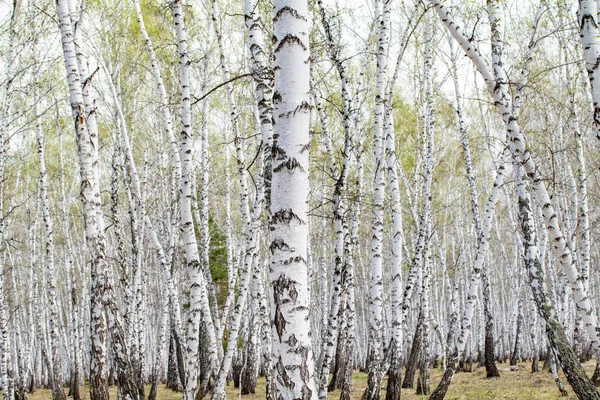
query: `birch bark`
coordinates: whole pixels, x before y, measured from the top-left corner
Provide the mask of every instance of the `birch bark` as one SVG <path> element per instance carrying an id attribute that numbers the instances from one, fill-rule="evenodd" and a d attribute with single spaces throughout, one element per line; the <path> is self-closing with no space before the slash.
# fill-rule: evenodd
<path id="1" fill-rule="evenodd" d="M 97 135 L 97 129 L 93 115 L 92 105 L 89 100 L 84 101 L 84 87 L 88 92 L 91 78 L 86 76 L 83 83 L 76 49 L 69 5 L 66 0 L 58 0 L 57 5 L 57 14 L 60 27 L 61 39 L 69 90 L 69 97 L 75 129 L 81 176 L 81 199 L 83 207 L 85 234 L 90 254 L 92 284 L 90 296 L 91 306 L 91 328 L 90 393 L 91 400 L 108 400 L 106 353 L 106 322 L 104 314 L 105 268 L 105 249 L 99 185 L 99 168 L 97 168 Z"/>
<path id="2" fill-rule="evenodd" d="M 591 88 L 593 104 L 593 124 L 595 131 L 597 140 L 597 144 L 600 149 L 600 68 L 599 64 L 600 56 L 600 31 L 598 23 L 598 4 L 597 0 L 579 0 L 579 6 L 577 15 L 586 68 Z"/>
<path id="3" fill-rule="evenodd" d="M 180 217 L 182 237 L 187 266 L 188 281 L 190 293 L 190 306 L 188 314 L 185 360 L 184 400 L 195 400 L 197 390 L 199 335 L 201 316 L 203 315 L 207 323 L 211 345 L 210 349 L 212 360 L 216 359 L 216 337 L 209 304 L 206 283 L 200 264 L 197 242 L 195 235 L 192 211 L 192 206 L 193 150 L 193 137 L 191 107 L 187 35 L 184 24 L 182 0 L 175 0 L 172 4 L 172 8 L 174 23 L 177 34 L 179 61 L 179 85 L 181 101 L 181 118 L 180 151 L 182 174 L 180 190 Z"/>
<path id="4" fill-rule="evenodd" d="M 318 1 L 318 5 L 322 23 L 327 41 L 329 56 L 338 73 L 341 85 L 342 105 L 342 114 L 344 130 L 344 138 L 343 159 L 340 172 L 336 171 L 333 162 L 330 167 L 332 173 L 335 178 L 335 186 L 333 196 L 333 209 L 334 229 L 336 237 L 334 251 L 335 251 L 334 266 L 333 295 L 329 316 L 327 335 L 323 342 L 323 354 L 319 382 L 319 398 L 326 399 L 327 395 L 330 368 L 339 335 L 340 325 L 338 318 L 342 304 L 342 285 L 341 280 L 345 261 L 345 238 L 347 234 L 347 224 L 344 215 L 345 206 L 343 202 L 343 192 L 347 179 L 351 154 L 350 150 L 351 140 L 350 110 L 351 106 L 345 69 L 340 59 L 339 51 L 335 43 L 322 1 Z"/>
<path id="5" fill-rule="evenodd" d="M 53 224 L 50 212 L 50 206 L 48 197 L 47 178 L 47 174 L 45 160 L 45 146 L 44 135 L 42 128 L 41 115 L 39 111 L 39 98 L 37 92 L 37 86 L 38 82 L 33 82 L 36 87 L 36 100 L 34 104 L 34 109 L 36 125 L 37 151 L 39 171 L 39 193 L 42 212 L 42 219 L 44 227 L 44 258 L 46 281 L 46 288 L 48 296 L 48 303 L 50 334 L 50 346 L 52 350 L 51 358 L 53 370 L 51 371 L 52 393 L 53 400 L 67 400 L 63 388 L 61 372 L 62 367 L 60 349 L 59 324 L 61 320 L 58 311 L 56 286 L 55 279 L 54 256 Z"/>
<path id="6" fill-rule="evenodd" d="M 381 362 L 383 358 L 382 352 L 383 348 L 383 276 L 382 261 L 383 231 L 383 205 L 385 193 L 383 137 L 384 129 L 386 73 L 388 60 L 387 51 L 389 40 L 390 0 L 377 0 L 376 5 L 376 13 L 378 21 L 377 66 L 375 96 L 374 127 L 374 164 L 372 229 L 370 274 L 369 281 L 369 341 L 368 378 L 367 387 L 363 396 L 365 400 L 379 399 Z"/>
<path id="7" fill-rule="evenodd" d="M 4 246 L 0 247 L 0 357 L 0 369 L 1 373 L 0 377 L 2 384 L 2 400 L 14 400 L 14 381 L 12 375 L 11 346 L 10 347 L 7 317 L 7 300 L 5 296 L 6 292 L 4 278 L 6 276 Z M 9 94 L 11 90 L 12 80 L 12 72 L 15 56 L 15 47 L 16 33 L 15 26 L 18 14 L 16 2 L 10 20 L 9 32 L 8 57 L 6 63 L 6 83 L 3 88 L 2 107 L 0 111 L 0 210 L 3 210 L 5 162 L 5 143 L 8 125 L 6 121 L 9 102 Z M 5 236 L 5 219 L 3 214 L 0 219 L 0 238 L 4 244 Z"/>
<path id="8" fill-rule="evenodd" d="M 273 98 L 274 110 L 274 145 L 272 150 L 273 166 L 270 221 L 271 239 L 270 249 L 271 253 L 270 279 L 272 291 L 273 356 L 275 363 L 275 375 L 276 397 L 289 398 L 317 399 L 317 390 L 313 375 L 314 367 L 313 352 L 311 348 L 310 328 L 306 322 L 309 318 L 309 302 L 307 260 L 308 254 L 308 161 L 310 108 L 309 49 L 308 31 L 309 21 L 308 5 L 306 0 L 275 0 L 274 5 L 274 28 L 275 85 Z"/>
<path id="9" fill-rule="evenodd" d="M 263 23 L 257 9 L 258 4 L 257 0 L 244 0 L 245 22 L 248 34 L 247 43 L 251 58 L 259 125 L 262 138 L 262 152 L 263 156 L 262 169 L 262 184 L 264 193 L 262 201 L 255 202 L 255 210 L 256 220 L 263 210 L 269 211 L 271 198 L 272 162 L 273 128 L 273 72 L 264 41 Z M 270 336 L 268 327 L 263 326 L 261 330 L 262 353 L 266 382 L 266 400 L 274 400 L 273 385 L 273 363 L 270 352 L 271 352 Z M 254 280 L 256 288 L 260 322 L 268 320 L 262 280 L 261 268 L 255 272 L 257 276 Z"/>
<path id="10" fill-rule="evenodd" d="M 388 180 L 387 185 L 390 196 L 392 219 L 392 245 L 391 249 L 392 259 L 391 274 L 392 278 L 391 291 L 391 303 L 392 307 L 390 341 L 390 365 L 387 372 L 388 376 L 386 395 L 386 400 L 393 400 L 400 397 L 403 334 L 402 333 L 402 280 L 401 276 L 404 240 L 401 197 L 399 188 L 398 169 L 398 161 L 396 153 L 396 144 L 394 128 L 394 120 L 392 106 L 393 101 L 394 87 L 399 74 L 400 66 L 411 35 L 415 28 L 411 17 L 404 31 L 394 73 L 389 84 L 385 108 L 385 154 Z"/>

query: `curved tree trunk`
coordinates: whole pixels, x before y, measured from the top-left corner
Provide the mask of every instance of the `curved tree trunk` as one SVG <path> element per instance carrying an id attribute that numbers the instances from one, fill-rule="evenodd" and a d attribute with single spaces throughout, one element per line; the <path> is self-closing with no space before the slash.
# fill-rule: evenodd
<path id="1" fill-rule="evenodd" d="M 535 235 L 535 229 L 532 215 L 531 204 L 526 188 L 524 168 L 516 164 L 517 190 L 519 201 L 519 215 L 525 253 L 525 264 L 529 277 L 530 285 L 535 303 L 539 312 L 543 318 L 546 326 L 546 334 L 551 345 L 557 351 L 558 359 L 568 381 L 579 399 L 584 400 L 600 399 L 600 394 L 586 374 L 571 346 L 565 334 L 564 328 L 558 320 L 553 306 L 549 301 L 545 292 L 544 271 L 539 259 Z"/>
<path id="2" fill-rule="evenodd" d="M 516 324 L 516 328 L 514 345 L 513 349 L 511 353 L 510 362 L 510 366 L 516 366 L 520 358 L 520 350 L 522 334 L 523 316 L 521 312 L 522 308 L 522 300 L 520 297 L 519 302 L 517 319 Z"/>

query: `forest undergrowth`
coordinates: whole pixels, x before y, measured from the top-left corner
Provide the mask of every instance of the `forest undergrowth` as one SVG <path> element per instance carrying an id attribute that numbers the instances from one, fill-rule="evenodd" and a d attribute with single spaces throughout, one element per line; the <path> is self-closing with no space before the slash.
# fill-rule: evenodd
<path id="1" fill-rule="evenodd" d="M 511 400 L 539 400 L 562 399 L 568 400 L 577 398 L 570 389 L 568 397 L 561 397 L 550 371 L 542 371 L 535 373 L 531 373 L 530 362 L 518 363 L 519 371 L 511 371 L 508 363 L 497 364 L 501 374 L 500 378 L 485 379 L 485 368 L 474 368 L 473 372 L 460 372 L 456 374 L 446 396 L 447 400 L 490 400 L 494 399 Z M 256 393 L 251 395 L 240 395 L 238 389 L 234 388 L 232 381 L 227 387 L 227 398 L 232 399 L 238 398 L 246 400 L 261 400 L 265 398 L 265 382 L 264 377 L 259 377 L 257 382 Z M 353 378 L 352 400 L 360 400 L 367 385 L 367 373 L 355 372 Z M 161 384 L 156 398 L 163 400 L 178 400 L 183 398 L 183 394 L 174 392 Z M 31 400 L 44 400 L 52 398 L 50 390 L 40 389 L 27 397 Z M 415 394 L 415 389 L 403 389 L 401 399 L 410 400 L 423 399 L 429 397 Z M 443 368 L 432 368 L 430 372 L 432 386 L 437 385 L 443 373 Z M 583 365 L 587 373 L 591 376 L 595 364 L 591 361 Z M 89 400 L 89 394 L 87 386 L 81 386 L 82 400 Z M 339 399 L 340 392 L 336 390 L 328 393 L 328 399 Z M 111 387 L 110 392 L 111 398 L 116 398 L 116 387 Z M 381 398 L 385 398 L 385 380 L 382 386 Z M 560 371 L 559 376 L 565 382 L 564 374 Z M 147 386 L 146 393 L 150 392 Z"/>

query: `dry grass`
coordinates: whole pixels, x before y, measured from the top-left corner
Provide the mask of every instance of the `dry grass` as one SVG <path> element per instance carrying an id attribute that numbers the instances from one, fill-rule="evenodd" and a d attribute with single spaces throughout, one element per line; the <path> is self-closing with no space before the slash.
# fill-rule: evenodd
<path id="1" fill-rule="evenodd" d="M 506 364 L 498 364 L 502 377 L 494 379 L 485 379 L 485 369 L 480 368 L 471 373 L 459 373 L 455 375 L 451 386 L 446 396 L 446 400 L 486 400 L 491 399 L 514 400 L 538 400 L 563 399 L 557 389 L 551 374 L 547 372 L 531 373 L 529 364 L 522 363 L 518 371 L 511 371 Z M 241 396 L 238 391 L 231 384 L 227 389 L 227 397 L 231 399 L 238 397 L 244 400 L 264 400 L 264 379 L 259 379 L 256 395 Z M 359 400 L 366 386 L 367 377 L 365 373 L 354 373 L 352 398 Z M 159 387 L 158 400 L 180 400 L 183 396 L 163 387 Z M 29 400 L 44 400 L 51 399 L 50 390 L 37 390 L 33 395 L 29 395 Z M 402 399 L 410 400 L 425 399 L 428 396 L 416 396 L 414 389 L 402 389 Z M 442 373 L 441 369 L 430 370 L 432 390 L 440 380 Z M 577 399 L 561 373 L 561 378 L 570 394 L 566 399 Z M 329 399 L 339 399 L 339 390 L 329 394 Z M 81 392 L 84 399 L 89 399 L 87 388 L 82 387 Z M 585 366 L 587 371 L 591 375 L 594 365 L 590 363 Z M 116 399 L 116 388 L 110 388 L 111 399 Z M 385 390 L 382 390 L 382 399 L 385 399 Z"/>

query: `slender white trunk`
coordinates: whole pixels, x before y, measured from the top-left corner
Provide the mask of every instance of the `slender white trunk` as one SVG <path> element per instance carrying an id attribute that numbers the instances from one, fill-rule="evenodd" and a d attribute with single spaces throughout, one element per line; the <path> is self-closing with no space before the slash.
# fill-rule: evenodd
<path id="1" fill-rule="evenodd" d="M 598 4 L 597 0 L 579 0 L 578 19 L 580 34 L 587 71 L 592 93 L 593 105 L 593 122 L 597 140 L 597 145 L 600 146 L 600 67 L 598 62 L 600 58 L 600 30 L 598 24 Z"/>
<path id="2" fill-rule="evenodd" d="M 14 400 L 14 384 L 12 374 L 11 347 L 9 337 L 7 317 L 7 307 L 8 303 L 5 297 L 5 287 L 4 277 L 6 276 L 4 247 L 0 251 L 0 365 L 2 388 L 2 400 Z M 8 58 L 6 62 L 6 78 L 0 113 L 0 210 L 2 210 L 4 190 L 5 148 L 5 142 L 7 135 L 7 126 L 6 119 L 12 80 L 12 71 L 15 55 L 14 43 L 16 38 L 16 34 L 15 27 L 17 15 L 17 10 L 15 9 L 12 14 L 9 29 L 9 41 Z M 4 243 L 5 237 L 4 214 L 0 219 L 0 238 Z"/>
<path id="3" fill-rule="evenodd" d="M 175 0 L 172 4 L 173 15 L 177 36 L 179 59 L 179 83 L 181 102 L 181 120 L 180 153 L 182 168 L 182 174 L 180 194 L 181 231 L 187 266 L 190 306 L 188 313 L 185 361 L 184 400 L 194 400 L 196 395 L 199 363 L 198 365 L 199 334 L 201 315 L 206 319 L 210 342 L 210 355 L 214 368 L 217 364 L 216 347 L 216 337 L 209 304 L 206 284 L 204 275 L 201 269 L 192 213 L 192 204 L 193 152 L 193 142 L 189 71 L 189 63 L 187 49 L 187 34 L 184 26 L 183 9 L 181 0 Z"/>
<path id="4" fill-rule="evenodd" d="M 239 282 L 237 291 L 238 297 L 228 325 L 229 333 L 229 338 L 225 355 L 215 382 L 212 398 L 213 400 L 225 398 L 225 385 L 234 353 L 237 348 L 237 339 L 240 329 L 242 314 L 245 309 L 248 296 L 253 259 L 257 249 L 256 237 L 257 233 L 257 220 L 260 215 L 259 207 L 263 200 L 255 201 L 254 218 L 250 214 L 248 190 L 243 142 L 238 129 L 238 121 L 237 108 L 234 100 L 232 83 L 226 84 L 227 99 L 229 108 L 230 120 L 236 151 L 240 196 L 240 211 L 243 227 L 244 248 L 241 263 Z M 217 18 L 219 14 L 216 1 L 212 1 L 212 18 L 220 53 L 220 63 L 223 79 L 226 83 L 231 79 L 226 63 L 224 46 L 221 32 Z M 262 193 L 257 189 L 257 196 L 262 197 Z M 262 187 L 262 183 L 256 186 Z"/>
<path id="5" fill-rule="evenodd" d="M 578 115 L 575 103 L 575 93 L 571 84 L 571 76 L 567 67 L 567 72 L 566 79 L 569 96 L 569 106 L 571 114 L 572 126 L 573 133 L 575 140 L 576 161 L 575 166 L 575 174 L 577 182 L 578 197 L 577 210 L 578 219 L 577 222 L 580 237 L 579 254 L 580 272 L 585 290 L 589 292 L 590 286 L 590 256 L 591 246 L 587 183 L 588 175 L 584 153 L 584 148 L 582 131 L 578 119 Z"/>
<path id="6" fill-rule="evenodd" d="M 330 167 L 332 175 L 336 179 L 333 197 L 333 212 L 335 239 L 334 275 L 332 285 L 333 291 L 326 339 L 323 340 L 323 354 L 319 382 L 319 398 L 326 399 L 330 367 L 337 344 L 339 327 L 338 317 L 342 299 L 342 289 L 341 278 L 346 262 L 344 240 L 347 235 L 347 226 L 345 214 L 345 206 L 342 199 L 342 190 L 347 184 L 347 179 L 349 171 L 351 138 L 351 127 L 350 112 L 351 106 L 345 69 L 340 59 L 340 55 L 335 44 L 323 4 L 320 0 L 318 4 L 322 23 L 327 39 L 329 56 L 339 75 L 341 86 L 343 123 L 345 136 L 341 171 L 337 171 L 332 160 Z M 330 156 L 333 161 L 333 155 L 330 150 Z M 328 137 L 329 132 L 323 132 Z"/>
<path id="7" fill-rule="evenodd" d="M 404 240 L 401 197 L 399 186 L 398 172 L 392 104 L 395 83 L 399 74 L 401 62 L 406 49 L 413 26 L 411 17 L 403 34 L 400 51 L 396 63 L 395 70 L 389 85 L 385 108 L 385 150 L 387 173 L 387 187 L 390 194 L 390 198 L 392 217 L 391 278 L 391 303 L 392 313 L 391 317 L 390 366 L 388 372 L 388 382 L 386 394 L 386 399 L 390 400 L 400 395 L 400 373 L 402 362 L 402 346 L 403 342 L 402 319 L 402 277 L 401 279 Z"/>
<path id="8" fill-rule="evenodd" d="M 0 366 L 2 373 L 2 400 L 13 400 L 14 396 L 12 372 L 11 348 L 9 338 L 8 326 L 5 307 L 7 303 L 4 295 L 5 291 L 4 280 L 5 272 L 3 259 L 2 262 L 0 272 L 0 331 L 2 348 L 0 348 L 1 353 L 0 357 Z"/>
<path id="9" fill-rule="evenodd" d="M 382 266 L 383 256 L 383 205 L 385 194 L 384 155 L 383 144 L 385 104 L 385 90 L 387 82 L 386 74 L 388 57 L 387 52 L 389 36 L 390 0 L 378 0 L 376 4 L 376 14 L 378 19 L 377 68 L 375 96 L 374 127 L 374 162 L 373 203 L 371 253 L 369 300 L 369 368 L 368 385 L 363 398 L 370 400 L 379 398 L 380 381 L 379 377 L 381 369 L 383 342 L 382 334 L 384 329 L 383 320 L 383 270 Z"/>
<path id="10" fill-rule="evenodd" d="M 69 221 L 67 212 L 68 208 L 67 195 L 65 187 L 65 171 L 63 158 L 62 141 L 62 131 L 58 126 L 58 146 L 59 158 L 60 180 L 61 206 L 61 222 L 63 234 L 65 239 L 67 252 L 65 261 L 68 273 L 70 277 L 69 284 L 71 311 L 70 340 L 71 352 L 73 365 L 71 367 L 71 391 L 75 400 L 79 400 L 79 391 L 80 375 L 82 363 L 80 348 L 79 321 L 80 307 L 80 295 L 77 282 L 78 276 L 73 254 L 74 254 L 73 246 Z M 57 121 L 60 120 L 57 107 Z"/>
<path id="11" fill-rule="evenodd" d="M 53 399 L 66 399 L 63 389 L 61 372 L 60 341 L 58 329 L 61 318 L 59 318 L 57 300 L 54 263 L 53 223 L 50 213 L 50 206 L 48 197 L 47 180 L 47 175 L 45 161 L 45 150 L 44 135 L 42 129 L 41 115 L 39 111 L 38 103 L 39 97 L 34 103 L 34 109 L 36 124 L 37 150 L 39 171 L 39 192 L 42 211 L 42 217 L 44 228 L 44 238 L 45 242 L 44 251 L 44 258 L 46 281 L 46 288 L 48 296 L 48 303 L 50 334 L 51 353 L 53 369 L 52 373 L 52 395 Z M 37 85 L 36 81 L 33 85 Z"/>
<path id="12" fill-rule="evenodd" d="M 431 323 L 430 297 L 431 273 L 431 260 L 429 246 L 427 244 L 426 255 L 423 264 L 423 273 L 421 295 L 422 328 L 421 349 L 421 358 L 419 364 L 419 379 L 416 392 L 421 395 L 426 395 L 430 393 L 429 380 L 429 371 L 428 371 L 431 352 L 431 341 L 430 337 Z M 427 229 L 429 235 L 431 232 L 431 220 Z"/>
<path id="13" fill-rule="evenodd" d="M 256 199 L 253 219 L 258 220 L 260 213 L 264 210 L 269 211 L 271 198 L 272 161 L 271 157 L 273 141 L 273 104 L 272 100 L 273 88 L 273 73 L 264 40 L 263 24 L 257 9 L 258 4 L 257 0 L 244 0 L 245 22 L 248 34 L 247 43 L 252 63 L 253 78 L 255 83 L 255 91 L 259 125 L 262 138 L 263 172 L 259 174 L 259 178 L 262 174 L 263 199 Z M 266 378 L 266 400 L 274 400 L 273 385 L 273 362 L 271 356 L 271 342 L 270 329 L 266 326 L 262 326 L 261 334 L 263 361 Z M 257 298 L 260 315 L 259 321 L 268 321 L 268 313 L 262 280 L 260 269 L 256 272 Z"/>
<path id="14" fill-rule="evenodd" d="M 345 246 L 350 255 L 346 257 L 345 275 L 346 283 L 348 290 L 346 308 L 347 318 L 346 371 L 340 397 L 341 400 L 349 400 L 352 388 L 352 379 L 354 363 L 354 351 L 356 347 L 357 315 L 355 297 L 355 267 L 356 261 L 360 261 L 359 227 L 361 207 L 359 202 L 355 201 L 350 203 L 350 211 L 351 225 L 350 227 L 349 244 Z M 355 112 L 352 119 L 354 134 L 354 150 L 355 176 L 352 180 L 354 184 L 354 197 L 359 200 L 362 196 L 362 188 L 364 173 L 362 158 L 364 148 L 362 143 L 364 135 L 361 126 L 361 113 Z M 366 53 L 359 72 L 359 76 L 355 90 L 355 97 L 357 99 L 362 87 L 364 74 L 369 57 Z M 361 349 L 359 345 L 358 354 L 360 360 Z"/>
<path id="15" fill-rule="evenodd" d="M 272 99 L 273 87 L 273 72 L 264 38 L 264 26 L 257 9 L 258 4 L 258 0 L 244 0 L 245 22 L 248 33 L 247 43 L 251 57 L 253 74 L 259 117 L 260 129 L 262 134 L 264 181 L 264 196 L 265 202 L 264 209 L 270 210 L 270 200 L 272 168 L 271 151 L 273 140 L 273 104 Z"/>

